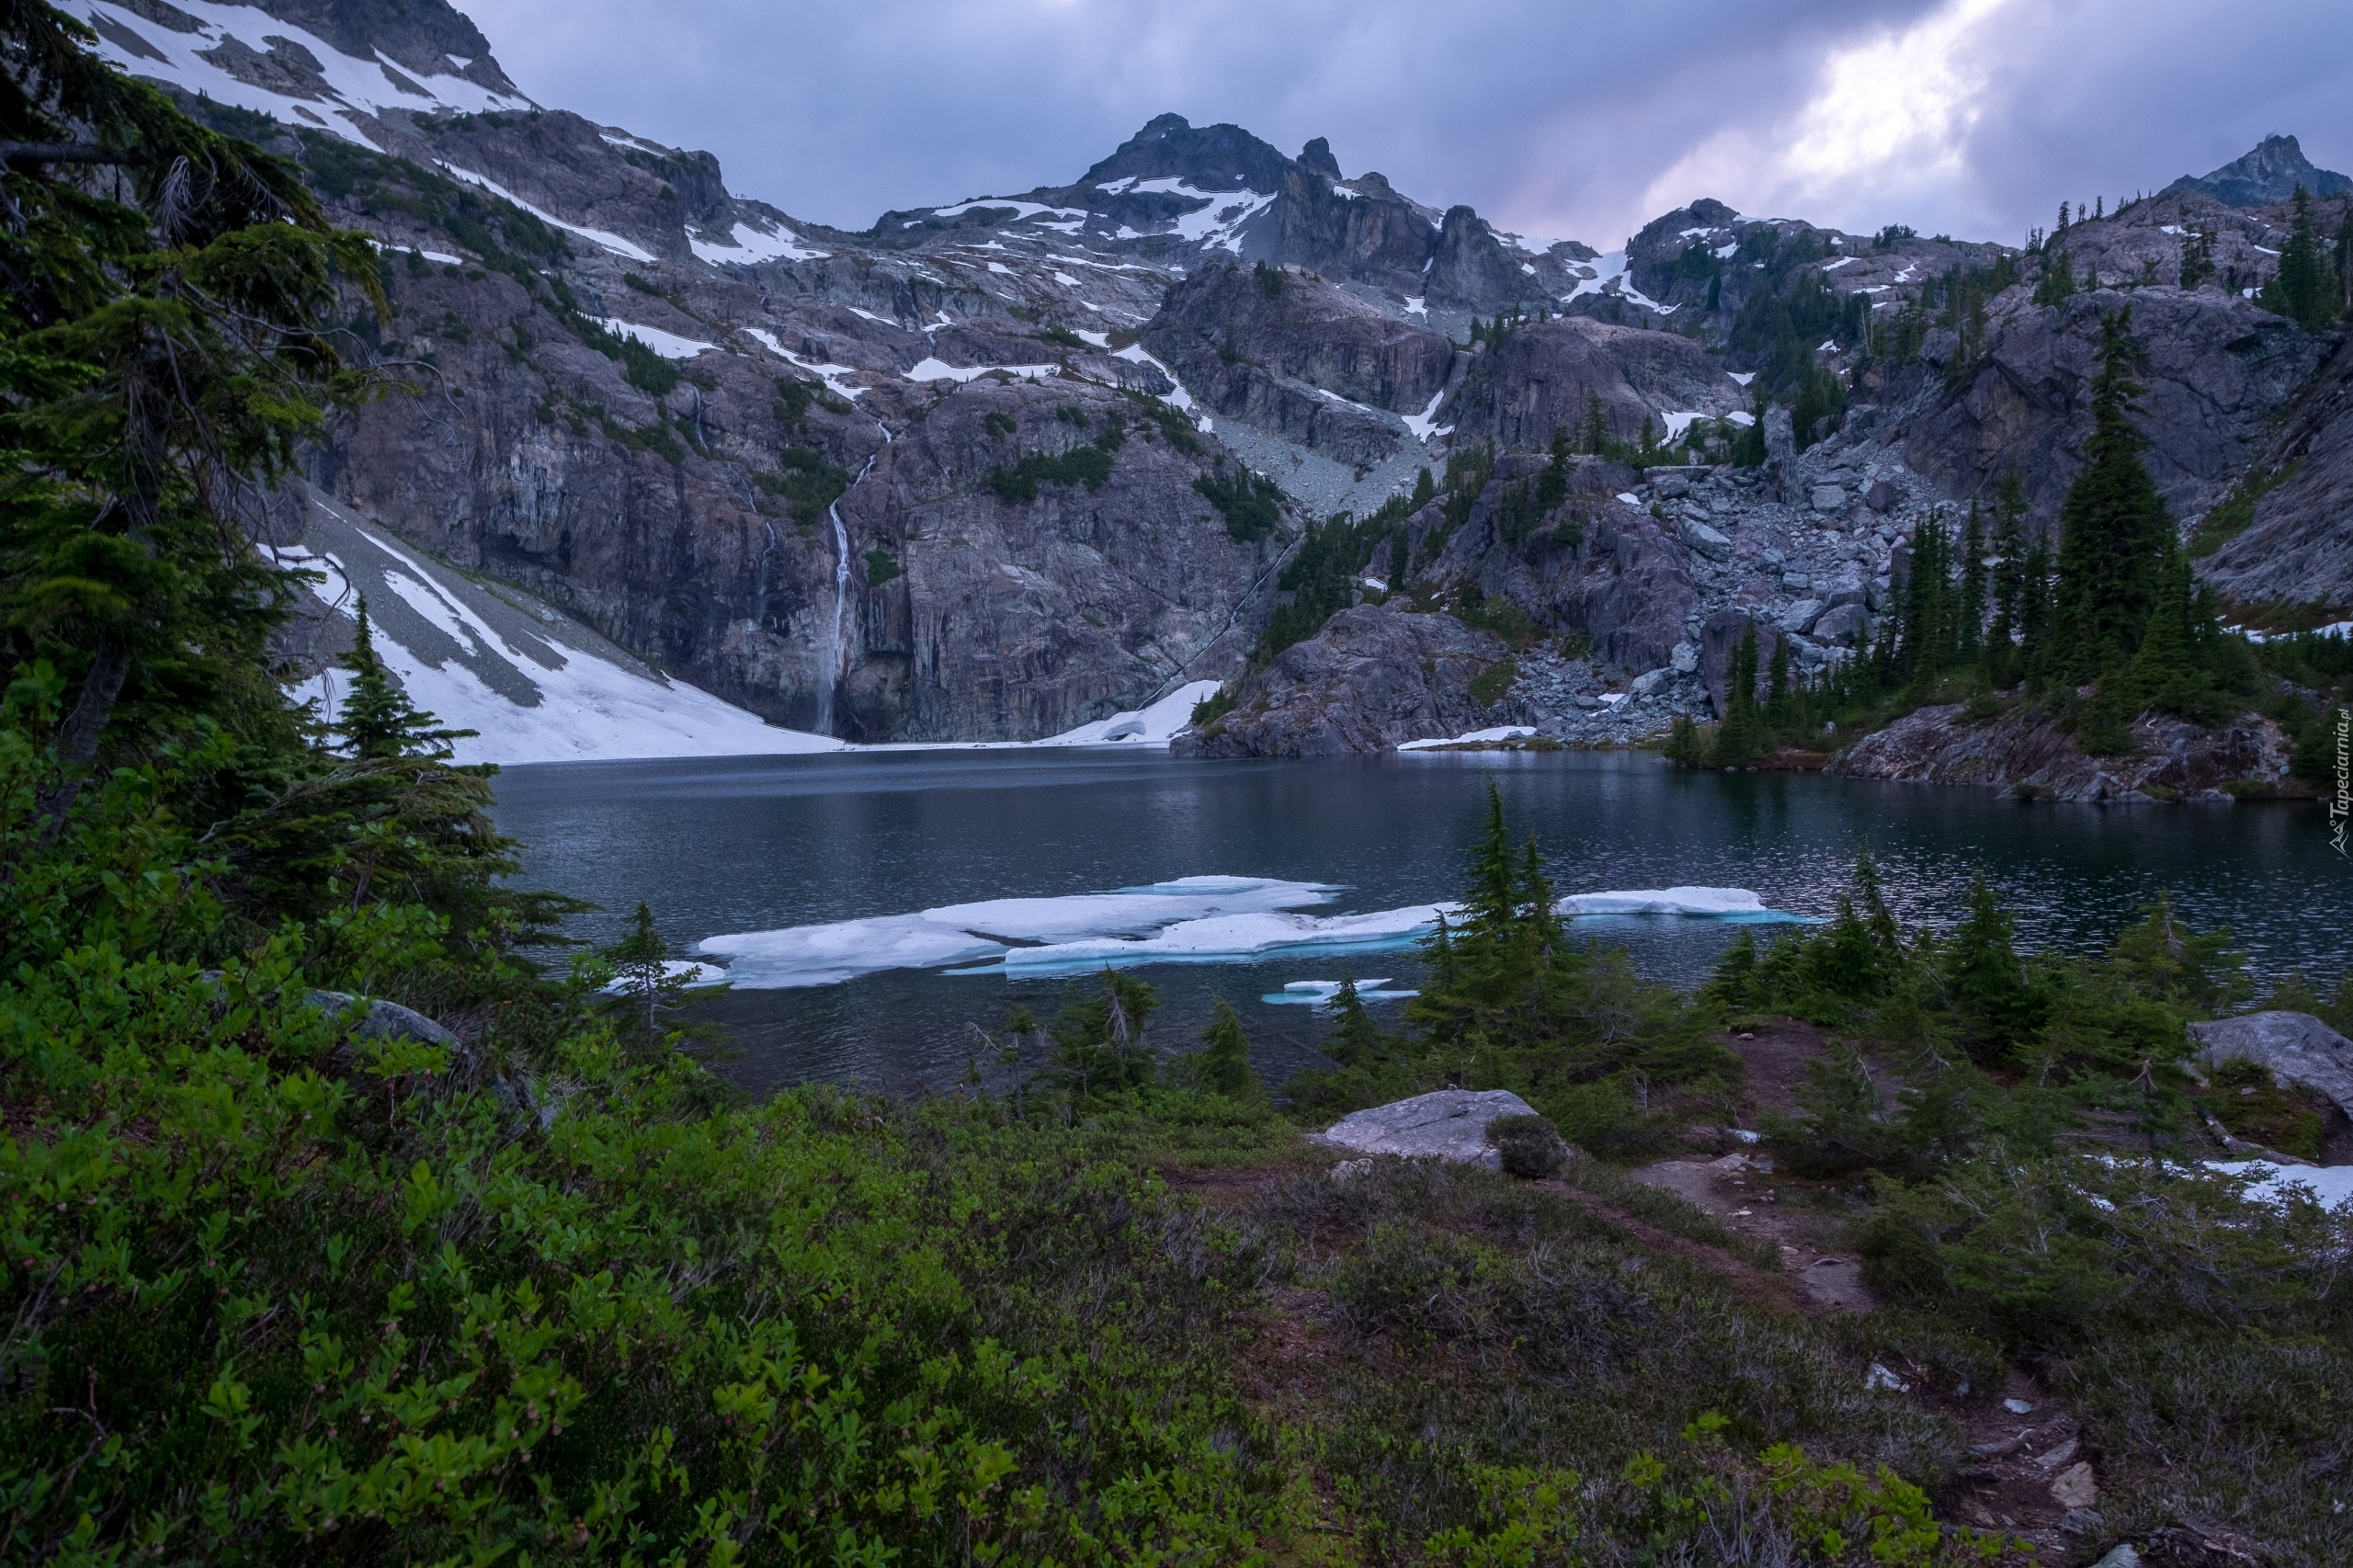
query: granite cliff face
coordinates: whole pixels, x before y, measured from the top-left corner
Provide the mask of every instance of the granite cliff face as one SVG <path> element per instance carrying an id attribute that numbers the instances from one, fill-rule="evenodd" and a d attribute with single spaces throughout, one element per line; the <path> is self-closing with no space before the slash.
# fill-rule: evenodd
<path id="1" fill-rule="evenodd" d="M 74 0 L 109 58 L 304 165 L 324 200 L 382 245 L 392 315 L 353 309 L 354 341 L 399 387 L 331 431 L 307 460 L 319 501 L 467 572 L 516 585 L 620 649 L 778 723 L 857 739 L 1030 739 L 1146 705 L 1191 681 L 1245 679 L 1212 753 L 1374 747 L 1519 717 L 1569 741 L 1632 739 L 1720 705 L 1725 652 L 1750 623 L 1813 668 L 1871 635 L 1921 517 L 1984 497 L 2014 468 L 2046 529 L 2079 460 L 2101 315 L 2130 308 L 2154 469 L 2186 537 L 2229 496 L 2245 501 L 2200 568 L 2240 606 L 2353 608 L 2353 552 L 2345 530 L 2353 377 L 2342 343 L 2267 313 L 2248 295 L 2276 266 L 2287 217 L 2272 187 L 2307 172 L 2292 142 L 2020 251 L 1893 230 L 1860 236 L 1694 200 L 1608 250 L 1504 233 L 1469 208 L 1423 205 L 1314 141 L 1289 156 L 1242 129 L 1160 116 L 1072 183 L 887 214 L 863 233 L 827 230 L 729 190 L 717 161 L 524 99 L 472 23 L 441 0 L 277 0 L 194 13 L 165 0 Z M 1274 658 L 1254 653 L 1313 518 L 1386 518 L 1352 570 L 1357 608 Z M 1837 397 L 1793 427 L 1790 389 L 1828 371 Z M 1724 465 L 1768 390 L 1761 469 Z M 1627 462 L 1646 439 L 1681 448 L 1682 466 Z M 2073 293 L 2037 304 L 2035 282 L 2064 263 Z"/>

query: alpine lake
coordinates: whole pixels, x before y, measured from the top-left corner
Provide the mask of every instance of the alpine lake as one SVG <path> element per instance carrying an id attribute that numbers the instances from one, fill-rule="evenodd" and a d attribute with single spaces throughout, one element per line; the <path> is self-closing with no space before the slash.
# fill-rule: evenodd
<path id="1" fill-rule="evenodd" d="M 596 902 L 570 932 L 586 943 L 610 942 L 642 900 L 681 959 L 707 937 L 889 916 L 981 900 L 1073 897 L 1212 875 L 1325 883 L 1337 891 L 1299 913 L 1327 915 L 1454 900 L 1495 787 L 1518 838 L 1533 832 L 1562 894 L 1697 885 L 1753 890 L 1773 910 L 1827 917 L 1867 849 L 1905 923 L 1939 928 L 1961 916 L 1972 878 L 1985 874 L 2018 916 L 2019 946 L 2097 952 L 2163 889 L 2194 929 L 2228 926 L 2258 980 L 2299 971 L 2324 983 L 2353 963 L 2353 863 L 2330 847 L 2325 813 L 2316 803 L 2093 806 L 2020 802 L 1988 790 L 1861 782 L 1807 774 L 1681 772 L 1643 753 L 1456 752 L 1310 761 L 1174 761 L 1155 748 L 904 751 L 515 767 L 497 777 L 497 825 L 524 843 L 522 882 Z M 885 970 L 831 983 L 717 993 L 699 1011 L 730 1037 L 719 1070 L 756 1095 L 814 1079 L 902 1094 L 954 1085 L 1017 1003 L 1048 1018 L 1084 975 L 967 968 Z M 1163 1050 L 1190 1050 L 1221 995 L 1241 1014 L 1270 1085 L 1318 1062 L 1319 1007 L 1264 1001 L 1299 982 L 1383 979 L 1410 989 L 1422 969 L 1410 945 L 1381 949 L 1280 953 L 1135 967 L 1163 998 L 1148 1037 Z M 1699 986 L 1740 926 L 1718 918 L 1611 915 L 1577 918 L 1573 934 L 1628 949 L 1638 971 L 1683 989 Z"/>

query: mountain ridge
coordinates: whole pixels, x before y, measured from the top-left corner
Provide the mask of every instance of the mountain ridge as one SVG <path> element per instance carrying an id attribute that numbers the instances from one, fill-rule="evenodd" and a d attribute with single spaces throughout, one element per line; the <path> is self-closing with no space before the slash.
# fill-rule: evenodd
<path id="1" fill-rule="evenodd" d="M 1279 608 L 1312 519 L 1404 505 L 1424 469 L 1483 487 L 1415 504 L 1399 533 L 1407 571 L 1443 597 L 1474 593 L 1591 652 L 1524 678 L 1511 701 L 1569 737 L 1632 738 L 1722 700 L 1701 656 L 1724 615 L 1784 628 L 1811 669 L 1876 623 L 1918 519 L 1984 495 L 2018 462 L 2036 524 L 2048 529 L 2079 459 L 2098 315 L 2128 306 L 2153 359 L 2147 411 L 2161 489 L 2187 528 L 2250 472 L 2332 349 L 2251 300 L 2277 262 L 2285 217 L 2186 188 L 2069 228 L 2037 249 L 1748 218 L 1705 199 L 1656 218 L 1614 252 L 1503 233 L 1468 207 L 1430 208 L 1343 165 L 1321 137 L 1289 156 L 1242 128 L 1158 115 L 1071 184 L 887 213 L 866 232 L 826 229 L 728 189 L 718 159 L 494 93 L 495 59 L 455 56 L 439 0 L 330 6 L 354 45 L 376 15 L 412 63 L 432 48 L 448 69 L 379 86 L 347 52 L 301 77 L 273 11 L 165 0 L 75 0 L 119 62 L 188 92 L 230 80 L 245 97 L 197 107 L 303 163 L 330 207 L 384 246 L 396 312 L 370 328 L 370 351 L 424 394 L 375 403 L 329 435 L 307 466 L 321 499 L 458 568 L 507 579 L 627 650 L 772 722 L 859 740 L 1031 740 L 1145 709 L 1188 682 L 1239 677 Z M 2319 469 L 2259 498 L 2255 527 L 2201 569 L 2248 601 L 2280 597 L 2264 540 L 2327 538 Z M 1721 464 L 1763 395 L 1767 463 L 1674 484 L 1625 460 L 1662 441 Z M 1511 509 L 1548 460 L 1574 460 L 1566 500 L 1530 535 Z M 2353 601 L 2353 562 L 2300 545 L 2303 596 Z M 2305 445 L 2338 440 L 2332 402 L 2293 426 Z M 2057 306 L 2032 297 L 2062 260 L 2078 291 Z M 2182 287 L 2194 245 L 2212 276 Z"/>

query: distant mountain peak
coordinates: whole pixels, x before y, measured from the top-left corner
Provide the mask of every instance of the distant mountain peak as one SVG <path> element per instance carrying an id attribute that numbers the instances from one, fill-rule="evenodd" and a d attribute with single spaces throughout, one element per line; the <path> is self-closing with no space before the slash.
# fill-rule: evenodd
<path id="1" fill-rule="evenodd" d="M 2265 138 L 2253 151 L 2201 177 L 2183 176 L 2165 188 L 2167 193 L 2199 190 L 2232 207 L 2257 208 L 2290 199 L 2300 186 L 2315 197 L 2330 197 L 2353 192 L 2353 177 L 2315 166 L 2305 154 L 2296 136 L 2273 134 Z"/>
<path id="2" fill-rule="evenodd" d="M 1136 134 L 1082 176 L 1082 183 L 1094 187 L 1125 178 L 1152 179 L 1180 177 L 1200 190 L 1248 189 L 1268 195 L 1280 191 L 1292 162 L 1274 147 L 1241 127 L 1225 123 L 1196 128 L 1178 113 L 1165 113 L 1147 122 Z"/>

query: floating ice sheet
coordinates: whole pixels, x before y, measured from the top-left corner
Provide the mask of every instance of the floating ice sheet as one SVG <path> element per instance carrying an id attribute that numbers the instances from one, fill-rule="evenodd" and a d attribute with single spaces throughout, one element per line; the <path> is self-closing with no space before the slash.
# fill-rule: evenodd
<path id="1" fill-rule="evenodd" d="M 1101 942 L 1127 948 L 1176 927 L 1221 917 L 1243 917 L 1324 903 L 1336 889 L 1322 884 L 1249 878 L 1194 877 L 1142 887 L 1059 897 L 999 899 L 951 905 L 918 912 L 710 937 L 699 944 L 699 951 L 732 960 L 727 977 L 738 989 L 783 989 L 827 984 L 892 969 L 948 967 Z"/>
<path id="2" fill-rule="evenodd" d="M 1263 994 L 1260 1001 L 1268 1005 L 1306 1005 L 1327 1006 L 1336 998 L 1343 983 L 1335 981 L 1305 981 L 1287 983 L 1280 992 Z M 1358 1000 L 1368 1004 L 1407 999 L 1419 995 L 1419 991 L 1412 989 L 1390 989 L 1392 981 L 1385 977 L 1357 982 Z"/>
<path id="3" fill-rule="evenodd" d="M 731 960 L 726 978 L 739 989 L 787 989 L 829 984 L 892 969 L 933 969 L 1033 978 L 1140 964 L 1252 962 L 1278 954 L 1295 958 L 1409 949 L 1459 905 L 1432 903 L 1359 913 L 1319 915 L 1298 911 L 1329 902 L 1338 888 L 1320 883 L 1212 875 L 1085 895 L 990 900 L 905 914 L 712 937 L 698 944 L 700 952 Z M 1688 887 L 1574 895 L 1561 902 L 1562 913 L 1574 916 L 1690 916 L 1741 923 L 1790 922 L 1803 918 L 1770 909 L 1747 890 Z"/>

